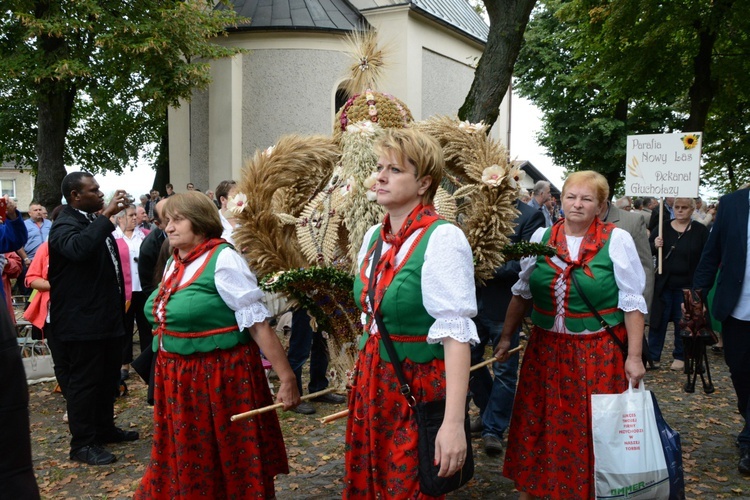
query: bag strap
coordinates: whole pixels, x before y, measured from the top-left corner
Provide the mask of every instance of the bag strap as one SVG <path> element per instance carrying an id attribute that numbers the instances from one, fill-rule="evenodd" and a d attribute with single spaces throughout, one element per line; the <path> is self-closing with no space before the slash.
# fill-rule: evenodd
<path id="1" fill-rule="evenodd" d="M 623 342 L 614 332 L 606 321 L 602 317 L 584 293 L 578 282 L 574 272 L 569 273 L 570 278 L 578 293 L 600 324 L 612 337 L 615 342 L 620 348 L 622 351 L 624 356 L 627 357 L 627 347 Z"/>
<path id="2" fill-rule="evenodd" d="M 373 314 L 375 320 L 381 337 L 395 372 L 400 385 L 399 392 L 406 398 L 408 406 L 412 407 L 417 403 L 411 392 L 410 386 L 405 377 L 400 360 L 380 314 L 375 305 L 375 285 L 377 278 L 375 269 L 381 255 L 383 240 L 379 235 L 372 258 L 368 291 L 368 296 Z"/>

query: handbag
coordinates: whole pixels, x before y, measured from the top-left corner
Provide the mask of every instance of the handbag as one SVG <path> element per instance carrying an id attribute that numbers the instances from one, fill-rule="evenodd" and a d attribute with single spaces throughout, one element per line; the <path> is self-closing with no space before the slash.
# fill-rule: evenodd
<path id="1" fill-rule="evenodd" d="M 602 317 L 584 293 L 577 280 L 574 273 L 572 271 L 569 276 L 578 293 L 589 309 L 593 314 L 600 324 L 611 336 L 614 341 L 620 348 L 623 354 L 624 360 L 627 359 L 627 355 L 628 351 L 627 346 L 614 332 L 606 321 Z M 645 367 L 651 360 L 647 340 L 644 333 L 642 340 L 642 361 Z"/>
<path id="2" fill-rule="evenodd" d="M 630 497 L 666 500 L 684 500 L 684 481 L 682 470 L 679 435 L 669 428 L 660 413 L 658 418 L 654 395 L 641 382 L 639 390 L 634 389 L 631 382 L 626 391 L 620 394 L 592 394 L 591 400 L 592 414 L 592 436 L 594 451 L 595 491 L 597 499 L 626 498 Z M 665 437 L 668 443 L 666 448 L 663 441 Z"/>
<path id="3" fill-rule="evenodd" d="M 22 361 L 26 375 L 28 385 L 44 382 L 55 381 L 54 364 L 49 347 L 45 339 L 39 340 L 33 340 L 31 333 L 30 327 L 26 336 L 18 339 Z"/>
<path id="4" fill-rule="evenodd" d="M 719 341 L 718 337 L 711 327 L 710 319 L 705 311 L 701 290 L 683 289 L 684 309 L 685 311 L 679 325 L 683 337 L 699 338 L 705 345 L 710 346 L 715 345 Z"/>
<path id="5" fill-rule="evenodd" d="M 474 475 L 474 461 L 471 443 L 470 418 L 468 414 L 469 398 L 467 397 L 465 409 L 464 429 L 467 446 L 467 453 L 465 461 L 460 470 L 450 477 L 437 477 L 440 467 L 434 463 L 436 437 L 444 419 L 446 399 L 427 402 L 417 402 L 411 393 L 410 386 L 404 375 L 401 363 L 379 312 L 374 313 L 374 318 L 400 385 L 399 391 L 405 398 L 409 407 L 414 411 L 418 432 L 418 458 L 420 491 L 426 495 L 435 496 L 440 496 L 457 489 L 466 484 Z M 377 242 L 372 261 L 370 276 L 373 282 L 375 278 L 375 267 L 380 257 L 383 242 L 380 236 Z M 371 308 L 375 311 L 374 300 L 374 287 L 370 286 L 368 292 Z"/>

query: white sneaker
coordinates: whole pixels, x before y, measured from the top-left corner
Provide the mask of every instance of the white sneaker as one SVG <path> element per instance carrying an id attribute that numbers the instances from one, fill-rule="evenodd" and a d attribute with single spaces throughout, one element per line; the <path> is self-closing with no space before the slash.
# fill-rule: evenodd
<path id="1" fill-rule="evenodd" d="M 673 371 L 680 371 L 684 370 L 684 365 L 685 367 L 684 361 L 676 359 L 675 359 L 672 364 L 670 368 Z"/>
<path id="2" fill-rule="evenodd" d="M 66 411 L 63 416 L 62 419 L 64 423 L 68 423 L 68 415 L 67 411 Z"/>

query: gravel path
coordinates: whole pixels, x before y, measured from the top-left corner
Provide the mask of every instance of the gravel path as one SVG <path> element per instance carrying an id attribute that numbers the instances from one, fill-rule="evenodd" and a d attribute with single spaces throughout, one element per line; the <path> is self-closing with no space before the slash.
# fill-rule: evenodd
<path id="1" fill-rule="evenodd" d="M 142 475 L 149 456 L 152 436 L 151 409 L 145 405 L 145 388 L 140 381 L 130 380 L 130 394 L 116 402 L 117 426 L 139 430 L 142 439 L 135 443 L 112 445 L 111 449 L 120 459 L 110 466 L 90 467 L 67 460 L 69 432 L 62 420 L 64 404 L 61 394 L 53 393 L 54 383 L 30 385 L 33 456 L 38 481 L 44 499 L 118 499 L 131 497 Z M 654 392 L 666 419 L 672 427 L 681 433 L 687 492 L 687 498 L 750 498 L 750 478 L 742 477 L 737 471 L 738 454 L 735 442 L 741 423 L 727 369 L 720 355 L 709 353 L 716 392 L 709 395 L 703 393 L 699 383 L 695 393 L 689 395 L 682 390 L 685 374 L 670 371 L 667 367 L 647 373 L 647 388 Z M 285 438 L 291 469 L 291 474 L 276 477 L 277 499 L 327 499 L 340 498 L 343 469 L 343 446 L 345 419 L 325 426 L 318 422 L 319 417 L 341 410 L 343 406 L 317 404 L 317 415 L 305 416 L 289 412 L 279 413 Z M 489 457 L 483 452 L 480 439 L 474 439 L 476 470 L 474 479 L 463 489 L 448 496 L 452 499 L 487 498 L 518 498 L 512 483 L 501 475 L 502 457 Z"/>

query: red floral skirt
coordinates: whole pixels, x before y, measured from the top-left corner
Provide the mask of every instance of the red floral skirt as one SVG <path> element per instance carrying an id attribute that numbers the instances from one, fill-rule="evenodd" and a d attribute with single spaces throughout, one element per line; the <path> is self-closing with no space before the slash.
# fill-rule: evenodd
<path id="1" fill-rule="evenodd" d="M 218 350 L 186 356 L 159 351 L 155 374 L 154 436 L 150 462 L 135 496 L 136 499 L 183 499 L 202 498 L 221 499 L 270 498 L 274 496 L 274 475 L 288 472 L 286 452 L 276 412 L 268 412 L 243 421 L 229 422 L 232 415 L 274 403 L 262 367 L 258 345 L 251 342 L 228 350 Z"/>
<path id="2" fill-rule="evenodd" d="M 382 360 L 379 354 L 379 336 L 371 336 L 360 353 L 356 365 L 353 387 L 350 394 L 345 453 L 345 470 L 343 498 L 360 500 L 379 498 L 420 499 L 435 498 L 421 494 L 419 490 L 418 467 L 417 430 L 415 418 L 404 397 L 399 391 L 400 385 L 391 364 Z M 420 401 L 428 401 L 445 398 L 445 374 L 444 361 L 436 359 L 428 363 L 421 364 L 405 359 L 402 363 L 404 374 L 416 399 Z"/>
<path id="3" fill-rule="evenodd" d="M 558 499 L 593 499 L 594 458 L 591 431 L 591 394 L 620 393 L 627 389 L 623 353 L 607 332 L 577 335 L 554 333 L 535 327 L 526 348 L 520 373 L 509 431 L 503 474 L 514 481 L 517 489 L 538 497 Z M 626 336 L 624 325 L 619 325 L 613 330 L 623 341 Z"/>

